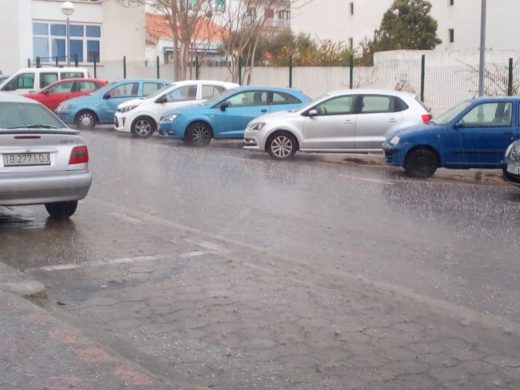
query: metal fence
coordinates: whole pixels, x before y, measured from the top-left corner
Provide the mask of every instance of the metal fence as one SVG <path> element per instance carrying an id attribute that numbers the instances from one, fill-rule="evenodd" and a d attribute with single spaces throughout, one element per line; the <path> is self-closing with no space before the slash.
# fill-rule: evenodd
<path id="1" fill-rule="evenodd" d="M 253 68 L 250 84 L 295 87 L 312 97 L 316 97 L 328 91 L 353 88 L 390 89 L 407 91 L 415 94 L 431 109 L 433 114 L 438 114 L 464 99 L 478 95 L 478 65 L 469 63 L 443 64 L 428 64 L 428 56 L 424 55 L 417 60 L 405 60 L 387 61 L 371 67 L 352 66 L 350 62 L 342 67 L 290 67 L 290 59 L 287 67 L 262 66 Z M 93 63 L 86 64 L 93 76 L 112 81 L 124 78 L 158 78 L 175 80 L 173 64 L 161 64 L 159 60 L 148 62 L 129 62 L 124 58 L 117 61 L 105 61 L 101 64 Z M 485 95 L 517 95 L 520 91 L 520 61 L 511 58 L 501 63 L 487 63 L 485 69 Z M 231 75 L 226 66 L 209 66 L 193 62 L 191 72 L 193 78 L 231 81 Z M 35 64 L 43 64 L 40 58 Z"/>

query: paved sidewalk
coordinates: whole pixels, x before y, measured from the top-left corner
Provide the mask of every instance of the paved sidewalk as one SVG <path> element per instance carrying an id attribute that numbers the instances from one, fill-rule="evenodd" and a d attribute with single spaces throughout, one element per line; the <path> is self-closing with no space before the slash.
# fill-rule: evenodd
<path id="1" fill-rule="evenodd" d="M 459 306 L 417 295 L 405 289 L 369 281 L 359 276 L 320 267 L 320 257 L 312 264 L 305 264 L 242 244 L 181 226 L 156 216 L 147 217 L 127 209 L 121 210 L 129 218 L 142 219 L 132 227 L 135 235 L 144 238 L 159 231 L 167 232 L 165 252 L 153 256 L 107 262 L 84 263 L 73 269 L 44 267 L 30 271 L 49 286 L 49 302 L 57 313 L 64 311 L 80 325 L 91 331 L 124 356 L 139 356 L 139 364 L 160 377 L 213 389 L 309 389 L 520 389 L 520 326 L 501 318 L 472 311 Z M 103 202 L 97 202 L 98 212 L 103 212 Z M 66 306 L 56 306 L 59 301 L 65 302 Z M 111 245 L 121 245 L 116 239 Z"/>
<path id="2" fill-rule="evenodd" d="M 42 285 L 0 263 L 0 390 L 34 390 L 89 389 L 167 389 L 171 388 L 145 370 L 131 362 L 121 358 L 84 335 L 78 330 L 55 318 L 35 304 L 26 300 L 19 293 L 36 293 L 41 297 L 43 292 L 39 289 Z"/>

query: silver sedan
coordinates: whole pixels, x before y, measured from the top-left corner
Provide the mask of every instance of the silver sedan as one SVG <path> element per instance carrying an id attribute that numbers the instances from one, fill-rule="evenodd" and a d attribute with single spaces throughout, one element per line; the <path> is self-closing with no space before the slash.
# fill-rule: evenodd
<path id="1" fill-rule="evenodd" d="M 44 204 L 51 217 L 58 218 L 68 218 L 75 212 L 78 201 L 86 196 L 91 184 L 92 178 L 88 168 L 88 150 L 78 131 L 67 128 L 57 117 L 41 104 L 27 98 L 1 93 L 0 98 L 0 206 L 9 206 L 39 204 Z"/>
<path id="2" fill-rule="evenodd" d="M 308 104 L 296 110 L 264 115 L 250 122 L 244 134 L 245 149 L 267 151 L 272 158 L 280 160 L 292 158 L 296 151 L 311 152 L 380 152 L 387 133 L 395 129 L 429 122 L 431 116 L 423 105 L 410 93 L 387 90 L 348 90 L 328 93 Z"/>

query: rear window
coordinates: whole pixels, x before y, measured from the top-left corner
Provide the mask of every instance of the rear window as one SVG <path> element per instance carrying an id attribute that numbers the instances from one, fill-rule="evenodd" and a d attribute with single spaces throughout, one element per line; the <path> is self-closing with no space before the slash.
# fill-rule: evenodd
<path id="1" fill-rule="evenodd" d="M 48 110 L 40 104 L 12 102 L 2 102 L 0 105 L 0 131 L 7 129 L 30 127 L 36 129 L 39 127 L 44 128 L 48 127 L 57 128 L 65 128 L 66 126 Z"/>

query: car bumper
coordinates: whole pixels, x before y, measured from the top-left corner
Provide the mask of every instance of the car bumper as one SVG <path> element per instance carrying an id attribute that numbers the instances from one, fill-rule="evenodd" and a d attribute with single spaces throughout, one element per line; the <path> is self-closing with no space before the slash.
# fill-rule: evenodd
<path id="1" fill-rule="evenodd" d="M 131 132 L 130 123 L 128 116 L 123 114 L 119 112 L 116 112 L 114 116 L 114 128 L 116 131 L 123 132 Z"/>
<path id="2" fill-rule="evenodd" d="M 161 122 L 160 125 L 158 133 L 160 137 L 167 138 L 183 138 L 184 136 L 184 132 L 181 133 L 175 129 L 177 128 L 173 126 L 173 122 Z"/>
<path id="3" fill-rule="evenodd" d="M 70 201 L 83 199 L 87 195 L 92 181 L 92 177 L 90 171 L 80 171 L 58 174 L 54 173 L 46 175 L 30 176 L 8 176 L 0 175 L 0 205 L 4 206 L 15 205 L 40 204 L 44 203 L 64 201 Z"/>
<path id="4" fill-rule="evenodd" d="M 258 131 L 247 131 L 247 129 L 244 133 L 244 149 L 257 150 L 264 150 L 264 146 L 263 139 Z"/>
<path id="5" fill-rule="evenodd" d="M 56 111 L 55 114 L 65 123 L 69 124 L 74 123 L 74 116 L 72 112 L 66 111 Z"/>
<path id="6" fill-rule="evenodd" d="M 386 163 L 389 165 L 396 166 L 402 166 L 404 163 L 404 155 L 405 155 L 404 151 L 400 148 L 396 147 L 392 145 L 387 142 L 386 141 L 383 145 L 383 149 L 385 156 Z"/>
<path id="7" fill-rule="evenodd" d="M 503 166 L 503 175 L 505 180 L 516 186 L 520 188 L 520 173 L 518 173 L 520 169 L 520 162 L 515 162 L 507 161 Z"/>

